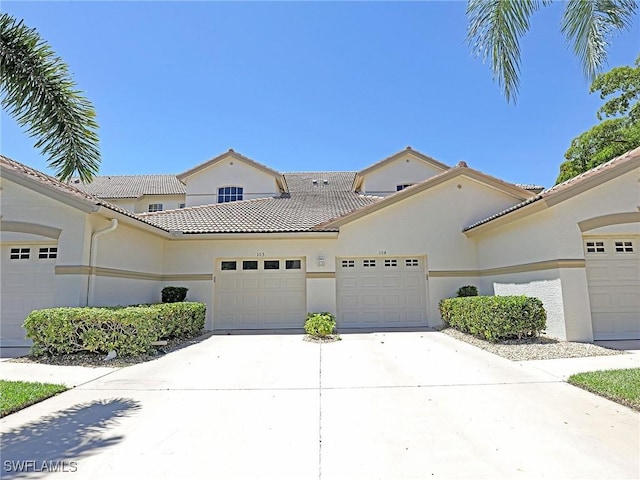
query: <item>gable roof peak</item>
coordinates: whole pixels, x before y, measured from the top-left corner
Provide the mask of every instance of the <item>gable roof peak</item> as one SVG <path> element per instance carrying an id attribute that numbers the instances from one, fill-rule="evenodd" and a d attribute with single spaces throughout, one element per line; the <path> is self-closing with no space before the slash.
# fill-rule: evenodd
<path id="1" fill-rule="evenodd" d="M 464 161 L 463 162 L 462 160 L 457 163 L 456 167 L 464 168 L 468 168 L 468 164 Z"/>

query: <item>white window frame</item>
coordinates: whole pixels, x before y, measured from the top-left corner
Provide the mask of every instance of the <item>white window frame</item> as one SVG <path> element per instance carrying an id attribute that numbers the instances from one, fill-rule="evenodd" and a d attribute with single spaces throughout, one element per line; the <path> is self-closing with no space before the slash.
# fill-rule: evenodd
<path id="1" fill-rule="evenodd" d="M 151 212 L 156 212 L 163 211 L 163 204 L 161 203 L 153 203 L 148 205 L 148 212 L 153 213 Z"/>
<path id="2" fill-rule="evenodd" d="M 230 185 L 226 186 L 220 187 L 219 186 L 218 191 L 217 203 L 227 203 L 237 201 L 242 201 L 244 198 L 244 187 L 235 185 Z"/>

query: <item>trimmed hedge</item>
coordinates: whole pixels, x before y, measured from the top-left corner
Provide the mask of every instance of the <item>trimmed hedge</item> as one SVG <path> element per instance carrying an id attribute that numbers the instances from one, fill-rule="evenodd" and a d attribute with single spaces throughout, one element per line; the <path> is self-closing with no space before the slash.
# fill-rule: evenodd
<path id="1" fill-rule="evenodd" d="M 439 304 L 440 311 L 445 325 L 467 333 L 479 336 L 491 341 L 497 341 L 503 339 L 530 337 L 537 337 L 546 327 L 546 313 L 542 303 L 539 299 L 525 296 L 475 296 L 470 297 L 448 298 L 441 300 Z"/>
<path id="2" fill-rule="evenodd" d="M 308 313 L 304 326 L 305 332 L 309 335 L 317 337 L 325 337 L 334 333 L 336 326 L 335 316 L 328 312 L 322 312 L 320 313 Z"/>
<path id="3" fill-rule="evenodd" d="M 51 354 L 68 354 L 82 351 L 99 352 L 106 353 L 114 349 L 119 355 L 137 355 L 149 351 L 152 347 L 151 343 L 160 339 L 192 336 L 204 329 L 206 305 L 202 303 L 182 302 L 178 303 L 123 307 L 67 307 L 36 310 L 29 315 L 24 323 L 28 338 L 33 339 L 32 354 L 36 355 Z"/>

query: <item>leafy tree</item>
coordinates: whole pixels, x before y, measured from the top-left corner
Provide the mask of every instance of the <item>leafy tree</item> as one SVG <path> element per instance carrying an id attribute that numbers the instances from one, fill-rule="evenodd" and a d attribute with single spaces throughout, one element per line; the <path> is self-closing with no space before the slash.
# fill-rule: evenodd
<path id="1" fill-rule="evenodd" d="M 553 0 L 468 0 L 467 11 L 469 22 L 467 39 L 476 55 L 486 59 L 491 58 L 493 77 L 503 89 L 507 102 L 516 100 L 519 87 L 520 61 L 520 39 L 529 29 L 529 18 L 541 8 L 551 4 Z M 605 64 L 607 51 L 612 34 L 629 27 L 638 6 L 635 0 L 567 0 L 561 26 L 561 31 L 573 45 L 574 54 L 580 59 L 584 73 L 592 81 Z"/>
<path id="2" fill-rule="evenodd" d="M 29 28 L 5 12 L 0 17 L 0 91 L 2 95 L 2 108 L 7 110 L 22 127 L 26 127 L 29 135 L 38 139 L 34 146 L 49 156 L 49 165 L 56 170 L 59 178 L 64 182 L 77 173 L 84 182 L 88 182 L 98 171 L 100 160 L 98 145 L 97 125 L 92 104 L 77 91 L 75 84 L 68 72 L 68 67 L 34 29 Z"/>
<path id="3" fill-rule="evenodd" d="M 617 67 L 606 73 L 598 75 L 591 86 L 590 92 L 600 92 L 601 100 L 610 97 L 598 111 L 597 116 L 602 122 L 575 138 L 565 154 L 566 161 L 560 166 L 560 173 L 556 182 L 560 183 L 640 146 L 640 55 L 635 62 L 635 67 L 629 66 Z"/>

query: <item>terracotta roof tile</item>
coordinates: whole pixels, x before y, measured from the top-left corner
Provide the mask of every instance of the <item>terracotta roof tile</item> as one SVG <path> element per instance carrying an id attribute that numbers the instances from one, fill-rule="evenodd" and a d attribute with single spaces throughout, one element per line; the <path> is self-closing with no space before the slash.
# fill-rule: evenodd
<path id="1" fill-rule="evenodd" d="M 557 185 L 543 191 L 539 194 L 520 203 L 497 213 L 464 228 L 464 232 L 468 231 L 527 206 L 540 200 L 548 198 L 573 187 L 601 173 L 612 169 L 629 161 L 636 160 L 640 157 L 640 147 L 639 147 L 585 172 Z"/>
<path id="2" fill-rule="evenodd" d="M 29 180 L 34 181 L 62 194 L 85 202 L 90 205 L 101 206 L 126 216 L 151 225 L 156 226 L 135 214 L 127 210 L 101 199 L 82 190 L 73 185 L 62 182 L 55 178 L 37 170 L 20 163 L 0 154 L 0 167 Z"/>
<path id="3" fill-rule="evenodd" d="M 180 231 L 187 233 L 239 233 L 294 232 L 313 231 L 316 226 L 344 214 L 381 200 L 381 198 L 356 194 L 350 188 L 355 172 L 314 172 L 284 174 L 291 191 L 283 196 L 200 206 L 168 211 L 140 214 L 146 220 L 165 229 Z M 313 184 L 315 178 L 317 183 Z"/>
<path id="4" fill-rule="evenodd" d="M 84 191 L 98 197 L 107 199 L 111 198 L 115 199 L 120 198 L 137 198 L 143 195 L 184 195 L 186 191 L 185 185 L 177 179 L 176 175 L 162 174 L 155 175 L 121 175 L 101 176 L 95 177 L 91 183 L 85 184 L 76 179 L 71 179 L 71 184 Z"/>

